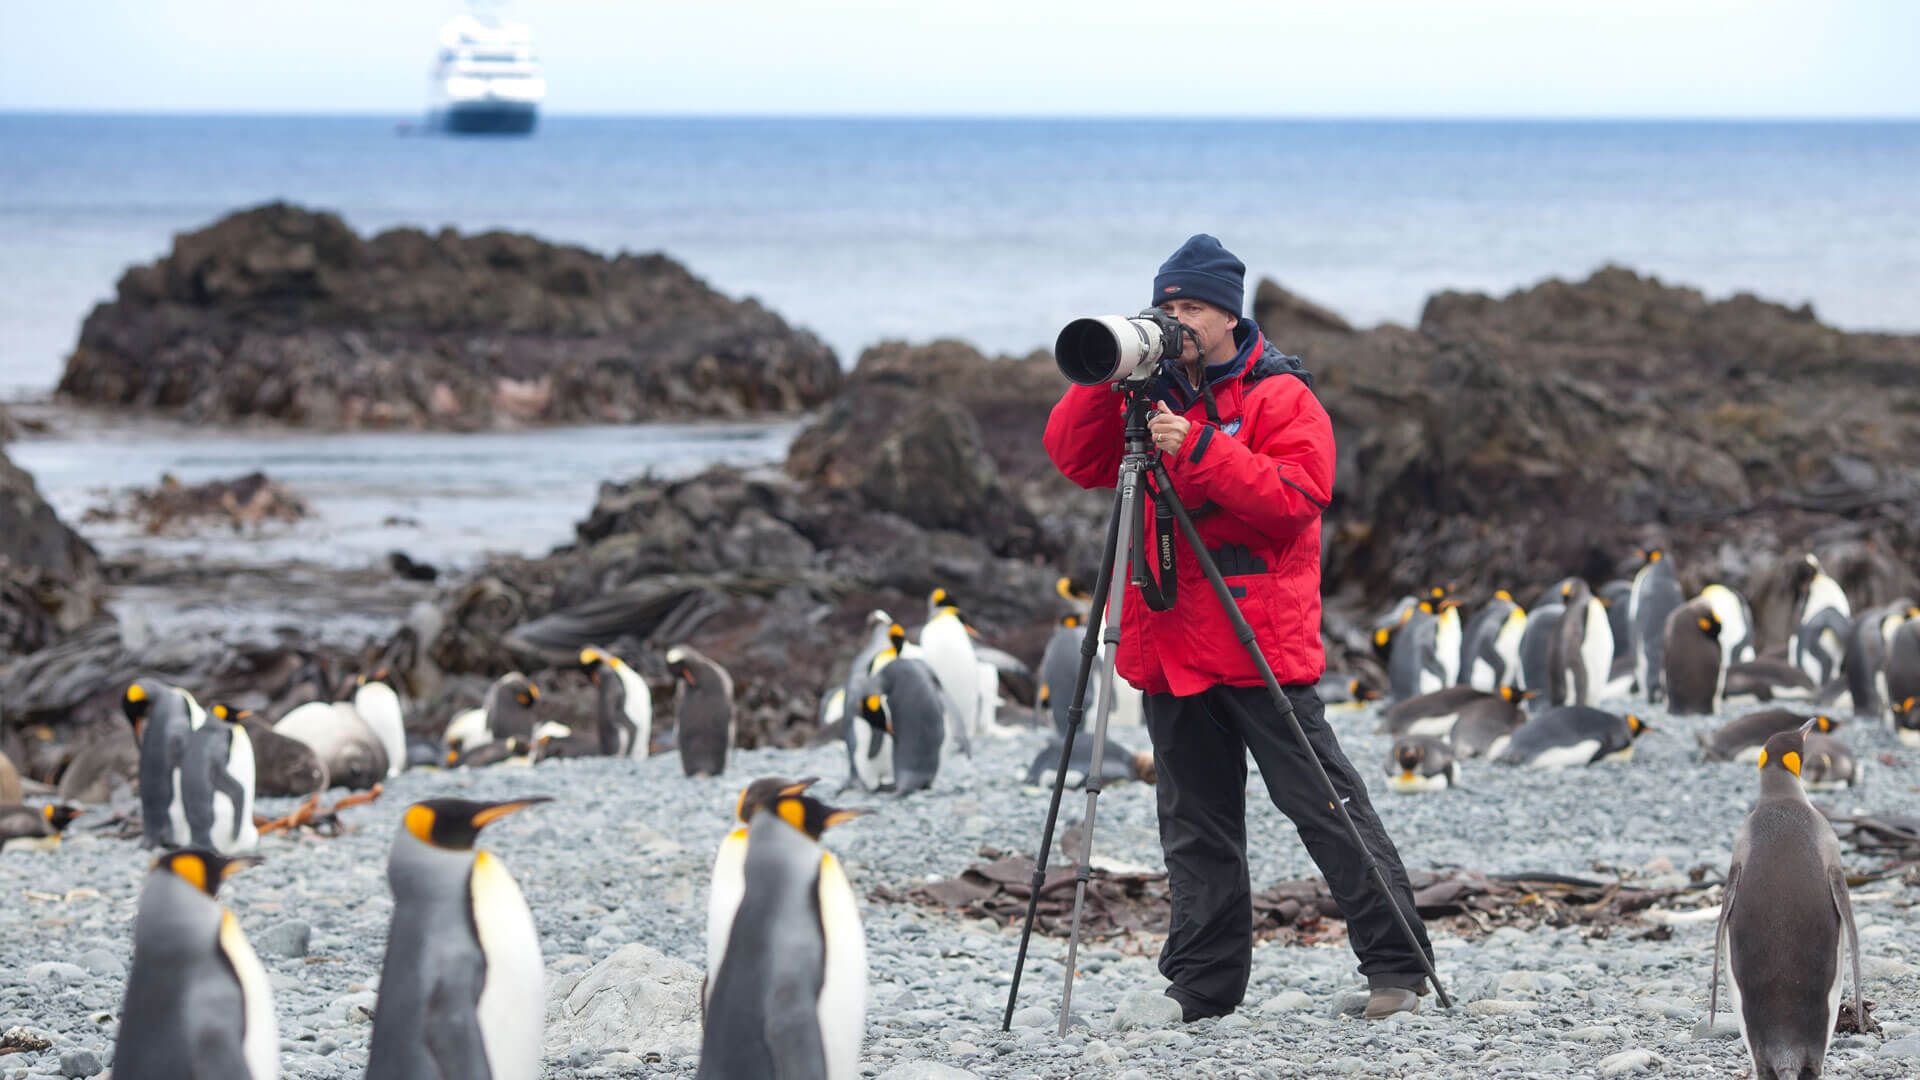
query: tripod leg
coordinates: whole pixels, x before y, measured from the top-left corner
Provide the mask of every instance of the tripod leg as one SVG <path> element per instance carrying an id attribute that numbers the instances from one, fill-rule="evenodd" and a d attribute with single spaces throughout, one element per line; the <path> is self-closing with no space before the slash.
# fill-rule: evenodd
<path id="1" fill-rule="evenodd" d="M 1083 785 L 1086 796 L 1085 825 L 1077 858 L 1074 901 L 1063 990 L 1058 1019 L 1058 1034 L 1064 1038 L 1068 1027 L 1073 986 L 1077 970 L 1077 949 L 1085 898 L 1090 876 L 1090 861 L 1098 798 L 1102 789 L 1107 726 L 1114 697 L 1115 667 L 1122 624 L 1122 605 L 1126 590 L 1124 581 L 1110 581 L 1107 597 L 1108 611 L 1102 631 L 1106 649 L 1090 765 Z M 1118 512 L 1124 521 L 1138 518 L 1140 473 L 1123 464 Z M 1130 565 L 1129 539 L 1121 539 L 1115 557 L 1115 565 Z M 1083 676 L 1088 658 L 1083 654 Z M 1126 537 L 1135 535 L 1129 528 Z"/>
<path id="2" fill-rule="evenodd" d="M 1073 694 L 1067 713 L 1068 723 L 1062 738 L 1061 751 L 1040 846 L 1030 887 L 1030 895 L 1003 1020 L 1003 1032 L 1010 1029 L 1058 817 L 1075 737 L 1083 719 L 1085 695 L 1100 638 L 1107 594 L 1114 586 L 1117 554 L 1120 544 L 1122 514 L 1126 501 L 1126 490 L 1123 484 L 1117 490 L 1108 525 L 1104 553 L 1093 590 L 1094 605 L 1089 612 Z"/>
<path id="3" fill-rule="evenodd" d="M 1251 657 L 1276 706 L 1311 765 L 1330 806 L 1345 827 L 1356 848 L 1364 854 L 1369 877 L 1387 902 L 1386 906 L 1423 967 L 1443 1008 L 1453 1007 L 1432 963 L 1383 873 L 1307 737 L 1285 693 L 1260 650 L 1253 631 L 1239 609 L 1214 560 L 1205 547 L 1188 512 L 1179 499 L 1164 465 L 1156 460 L 1152 467 L 1157 484 L 1156 497 L 1173 510 L 1175 519 L 1213 589 L 1217 599 L 1235 629 L 1236 635 Z"/>

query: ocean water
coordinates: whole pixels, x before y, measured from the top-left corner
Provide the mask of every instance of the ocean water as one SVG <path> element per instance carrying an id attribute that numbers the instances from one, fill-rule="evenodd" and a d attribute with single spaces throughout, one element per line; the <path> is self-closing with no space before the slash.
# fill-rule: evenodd
<path id="1" fill-rule="evenodd" d="M 199 227 L 236 208 L 278 198 L 337 211 L 363 232 L 400 225 L 517 229 L 602 250 L 666 251 L 730 295 L 752 295 L 829 342 L 847 364 L 877 339 L 958 336 L 991 350 L 1020 352 L 1046 345 L 1070 316 L 1142 307 L 1157 263 L 1192 231 L 1215 232 L 1249 264 L 1250 278 L 1268 275 L 1362 323 L 1416 320 L 1425 296 L 1444 288 L 1502 291 L 1616 261 L 1721 295 L 1744 289 L 1790 303 L 1811 301 L 1822 318 L 1851 328 L 1920 329 L 1920 123 L 1397 122 L 636 118 L 549 117 L 530 140 L 482 140 L 402 135 L 406 118 L 0 115 L 0 396 L 42 395 L 54 384 L 90 305 L 109 297 L 124 267 L 163 254 L 174 233 Z"/>
<path id="2" fill-rule="evenodd" d="M 1721 295 L 1744 289 L 1787 302 L 1811 301 L 1823 318 L 1852 328 L 1920 329 L 1920 123 L 1493 123 L 1027 120 L 548 118 L 530 140 L 457 139 L 405 134 L 407 118 L 0 115 L 0 398 L 45 398 L 90 306 L 109 297 L 125 267 L 164 254 L 174 234 L 273 198 L 337 211 L 363 233 L 396 226 L 516 229 L 601 250 L 666 251 L 730 296 L 751 295 L 827 340 L 846 364 L 879 339 L 957 337 L 1003 353 L 1045 347 L 1069 317 L 1143 307 L 1155 266 L 1191 232 L 1213 231 L 1248 262 L 1251 280 L 1268 275 L 1362 323 L 1416 320 L 1425 297 L 1442 288 L 1502 291 L 1616 261 Z M 106 551 L 264 564 L 368 565 L 395 548 L 442 564 L 471 565 L 490 553 L 537 554 L 568 540 L 600 480 L 688 473 L 711 461 L 778 462 L 796 425 L 648 425 L 563 432 L 325 435 L 189 428 L 42 408 L 50 429 L 7 447 L 69 522 L 171 472 L 190 482 L 263 468 L 313 502 L 315 519 L 264 535 L 146 538 L 121 525 L 82 525 Z"/>
<path id="3" fill-rule="evenodd" d="M 235 429 L 198 430 L 170 421 L 117 422 L 100 414 L 33 406 L 22 415 L 46 423 L 51 433 L 26 437 L 5 447 L 8 457 L 28 472 L 61 519 L 77 526 L 109 558 L 134 554 L 172 562 L 272 566 L 301 563 L 334 570 L 381 564 L 391 550 L 446 569 L 469 569 L 492 555 L 537 555 L 572 540 L 601 483 L 648 475 L 669 481 L 716 463 L 752 468 L 783 462 L 799 421 L 670 423 L 482 433 L 329 433 Z M 151 536 L 126 520 L 87 521 L 88 511 L 124 505 L 129 489 L 151 487 L 167 473 L 188 484 L 236 477 L 259 469 L 307 501 L 312 516 L 295 523 L 268 523 L 239 532 L 217 528 Z"/>

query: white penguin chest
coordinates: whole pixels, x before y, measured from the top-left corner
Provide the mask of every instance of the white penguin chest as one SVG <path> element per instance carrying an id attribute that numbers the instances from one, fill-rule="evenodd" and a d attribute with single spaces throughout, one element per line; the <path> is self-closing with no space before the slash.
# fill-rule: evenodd
<path id="1" fill-rule="evenodd" d="M 706 994 L 710 995 L 724 957 L 733 922 L 745 895 L 745 859 L 747 851 L 747 828 L 740 827 L 731 831 L 723 841 L 716 856 L 711 878 L 708 908 Z"/>
<path id="2" fill-rule="evenodd" d="M 623 664 L 614 668 L 616 676 L 620 679 L 624 693 L 623 710 L 626 718 L 635 728 L 632 744 L 626 748 L 627 756 L 644 761 L 649 756 L 651 740 L 652 718 L 651 692 L 645 681 L 632 669 Z"/>
<path id="3" fill-rule="evenodd" d="M 828 1080 L 852 1080 L 859 1075 L 860 1051 L 864 1034 L 868 975 L 865 942 L 856 898 L 844 873 L 832 853 L 822 853 L 817 890 L 824 947 L 824 972 L 817 1009 Z"/>
<path id="4" fill-rule="evenodd" d="M 219 946 L 232 968 L 241 989 L 244 1024 L 242 1042 L 242 1053 L 251 1075 L 246 1080 L 278 1080 L 279 1044 L 277 1022 L 268 976 L 232 914 L 223 910 L 218 938 Z"/>
<path id="5" fill-rule="evenodd" d="M 476 854 L 469 885 L 474 924 L 487 968 L 477 1009 L 478 1021 L 494 1080 L 533 1080 L 539 1075 L 544 1021 L 544 968 L 534 921 L 518 885 L 498 859 L 483 851 Z"/>

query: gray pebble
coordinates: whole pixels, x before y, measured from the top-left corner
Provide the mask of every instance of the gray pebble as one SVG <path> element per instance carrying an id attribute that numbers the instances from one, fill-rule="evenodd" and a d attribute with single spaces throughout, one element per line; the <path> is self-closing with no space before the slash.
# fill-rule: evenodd
<path id="1" fill-rule="evenodd" d="M 1312 1010 L 1315 1006 L 1314 998 L 1305 992 L 1297 990 L 1287 990 L 1273 996 L 1259 1006 L 1257 1011 L 1262 1014 L 1276 1014 Z"/>
<path id="2" fill-rule="evenodd" d="M 880 1076 L 880 1080 L 975 1080 L 976 1074 L 972 1072 L 936 1062 L 923 1061 L 904 1062 L 891 1068 Z"/>
<path id="3" fill-rule="evenodd" d="M 1162 993 L 1134 992 L 1126 995 L 1115 1010 L 1110 1024 L 1113 1031 L 1126 1031 L 1136 1029 L 1162 1028 L 1180 1024 L 1183 1018 L 1182 1007 L 1178 1002 Z"/>
<path id="4" fill-rule="evenodd" d="M 1738 1019 L 1723 1009 L 1715 1016 L 1710 1024 L 1708 1018 L 1704 1016 L 1692 1027 L 1691 1037 L 1693 1041 L 1717 1041 L 1741 1038 L 1741 1031 Z"/>
<path id="5" fill-rule="evenodd" d="M 91 1077 L 101 1072 L 103 1067 L 97 1056 L 91 1051 L 82 1049 L 64 1052 L 60 1056 L 59 1064 L 62 1076 L 68 1078 L 84 1078 Z"/>
<path id="6" fill-rule="evenodd" d="M 1037 1028 L 1053 1026 L 1054 1016 L 1047 1008 L 1036 1006 L 1029 1006 L 1019 1010 L 1013 1015 L 1012 1026 L 1018 1028 Z"/>
<path id="7" fill-rule="evenodd" d="M 1920 1058 L 1920 1034 L 1883 1043 L 1878 1049 L 1877 1056 L 1891 1058 Z"/>
<path id="8" fill-rule="evenodd" d="M 1601 1075 L 1607 1077 L 1642 1071 L 1651 1067 L 1661 1059 L 1646 1049 L 1631 1049 L 1614 1054 L 1602 1059 L 1599 1064 Z"/>
<path id="9" fill-rule="evenodd" d="M 22 973 L 24 980 L 37 985 L 48 985 L 57 988 L 82 982 L 87 978 L 86 969 L 72 963 L 53 961 L 34 964 L 25 969 Z"/>
<path id="10" fill-rule="evenodd" d="M 264 956 L 284 958 L 300 958 L 308 956 L 311 930 L 307 922 L 299 920 L 290 920 L 271 925 L 252 937 L 252 942 L 257 952 Z"/>

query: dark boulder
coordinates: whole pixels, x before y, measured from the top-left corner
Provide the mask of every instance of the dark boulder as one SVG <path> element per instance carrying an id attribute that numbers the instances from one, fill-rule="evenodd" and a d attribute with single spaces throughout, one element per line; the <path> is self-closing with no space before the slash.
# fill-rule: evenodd
<path id="1" fill-rule="evenodd" d="M 831 397 L 842 376 L 825 345 L 753 302 L 728 300 L 664 255 L 603 255 L 522 235 L 397 229 L 363 240 L 336 216 L 278 203 L 236 213 L 200 231 L 179 235 L 169 256 L 126 272 L 114 298 L 89 314 L 59 387 L 61 395 L 90 404 L 171 411 L 198 422 L 258 419 L 311 427 L 469 429 L 803 411 Z"/>
<path id="2" fill-rule="evenodd" d="M 104 586 L 100 561 L 92 546 L 60 520 L 39 493 L 31 476 L 0 453 L 0 660 L 48 647 L 92 620 L 100 611 Z"/>

